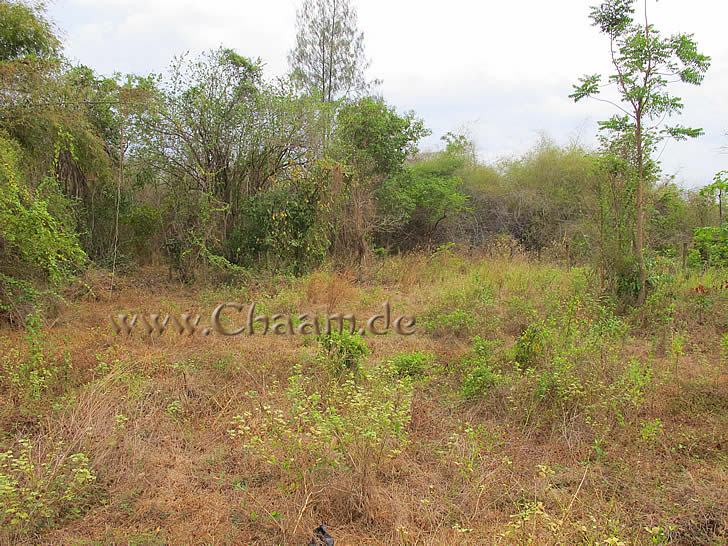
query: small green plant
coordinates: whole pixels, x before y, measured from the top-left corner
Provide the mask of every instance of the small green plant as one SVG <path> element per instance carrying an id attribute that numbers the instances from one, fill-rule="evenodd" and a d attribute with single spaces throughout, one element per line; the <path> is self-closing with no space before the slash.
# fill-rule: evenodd
<path id="1" fill-rule="evenodd" d="M 645 527 L 645 531 L 650 535 L 650 543 L 656 545 L 669 544 L 673 539 L 677 530 L 676 526 L 670 524 L 664 527 L 659 526 L 649 527 Z"/>
<path id="2" fill-rule="evenodd" d="M 368 355 L 369 350 L 362 336 L 344 331 L 339 332 L 333 331 L 333 332 L 319 336 L 318 340 L 320 347 L 320 358 L 325 362 L 329 369 L 334 375 L 339 376 L 348 373 L 352 373 L 356 374 L 359 371 L 362 359 Z"/>
<path id="3" fill-rule="evenodd" d="M 413 388 L 411 378 L 399 376 L 390 364 L 382 364 L 369 369 L 362 369 L 360 378 L 333 379 L 322 385 L 318 381 L 305 376 L 298 365 L 285 393 L 287 404 L 282 408 L 274 408 L 255 399 L 250 409 L 235 417 L 227 435 L 242 442 L 242 446 L 257 459 L 284 470 L 300 469 L 305 462 L 314 463 L 311 467 L 350 465 L 362 476 L 368 475 L 369 468 L 377 465 L 384 459 L 397 455 L 407 441 L 407 427 L 409 423 Z"/>
<path id="4" fill-rule="evenodd" d="M 437 337 L 460 337 L 467 336 L 476 325 L 476 321 L 472 313 L 462 309 L 456 309 L 451 311 L 439 313 L 430 313 L 423 318 L 423 326 L 426 331 Z"/>
<path id="5" fill-rule="evenodd" d="M 415 352 L 398 354 L 393 357 L 389 361 L 400 377 L 406 376 L 414 378 L 421 377 L 426 374 L 429 369 L 431 369 L 435 361 L 435 355 L 431 353 L 417 351 Z"/>
<path id="6" fill-rule="evenodd" d="M 475 425 L 465 424 L 460 431 L 454 432 L 449 436 L 446 448 L 439 453 L 448 461 L 456 465 L 463 478 L 470 479 L 473 473 L 479 471 L 483 464 L 488 464 L 496 447 L 502 442 L 499 435 L 490 431 L 482 424 Z"/>
<path id="7" fill-rule="evenodd" d="M 52 364 L 46 356 L 45 340 L 42 329 L 42 321 L 39 315 L 35 312 L 26 316 L 26 331 L 27 353 L 24 357 L 16 350 L 12 351 L 6 356 L 5 373 L 10 383 L 21 397 L 39 401 L 41 396 L 52 384 L 59 371 L 58 366 Z"/>
<path id="8" fill-rule="evenodd" d="M 670 355 L 673 361 L 673 365 L 676 372 L 679 365 L 680 360 L 685 354 L 686 336 L 681 334 L 674 334 L 671 340 L 670 349 Z"/>
<path id="9" fill-rule="evenodd" d="M 0 529 L 19 534 L 57 525 L 67 520 L 80 516 L 93 500 L 93 494 L 96 477 L 90 466 L 88 457 L 83 453 L 76 453 L 65 457 L 59 448 L 50 453 L 40 462 L 35 460 L 31 441 L 21 438 L 16 449 L 0 452 L 0 505 L 3 509 L 0 513 Z"/>
<path id="10" fill-rule="evenodd" d="M 473 339 L 473 346 L 470 354 L 464 361 L 463 366 L 467 370 L 462 387 L 462 393 L 465 398 L 472 399 L 481 397 L 486 394 L 489 390 L 503 381 L 504 376 L 493 368 L 493 362 L 494 350 L 498 346 L 498 342 L 484 339 L 478 336 Z"/>
<path id="11" fill-rule="evenodd" d="M 607 453 L 605 447 L 605 440 L 600 436 L 596 436 L 592 444 L 592 448 L 594 452 L 595 461 L 600 462 L 605 459 Z"/>
<path id="12" fill-rule="evenodd" d="M 514 350 L 514 360 L 518 366 L 523 369 L 537 366 L 546 353 L 550 339 L 549 338 L 551 333 L 542 321 L 530 324 L 517 340 Z"/>
<path id="13" fill-rule="evenodd" d="M 125 430 L 127 422 L 129 421 L 129 417 L 123 414 L 116 414 L 114 418 L 114 426 L 115 430 L 120 431 Z"/>
<path id="14" fill-rule="evenodd" d="M 658 418 L 650 420 L 642 421 L 640 429 L 640 437 L 643 442 L 650 443 L 655 443 L 662 434 L 663 432 L 663 422 Z"/>
<path id="15" fill-rule="evenodd" d="M 178 400 L 174 400 L 168 404 L 165 411 L 171 417 L 175 419 L 179 417 L 182 412 L 182 403 Z"/>
<path id="16" fill-rule="evenodd" d="M 639 360 L 632 358 L 619 381 L 619 387 L 622 394 L 622 400 L 626 403 L 634 408 L 640 407 L 644 401 L 647 390 L 652 381 L 652 369 L 648 365 L 642 364 Z"/>

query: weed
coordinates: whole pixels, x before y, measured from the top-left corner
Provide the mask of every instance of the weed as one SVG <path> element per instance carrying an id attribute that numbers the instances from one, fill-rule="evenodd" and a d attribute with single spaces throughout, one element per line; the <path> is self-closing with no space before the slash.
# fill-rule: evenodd
<path id="1" fill-rule="evenodd" d="M 287 410 L 273 408 L 266 404 L 256 404 L 249 410 L 235 417 L 228 433 L 231 438 L 240 440 L 244 448 L 257 459 L 287 472 L 314 471 L 322 466 L 337 468 L 343 466 L 354 472 L 365 488 L 372 469 L 376 468 L 386 459 L 396 456 L 406 444 L 412 395 L 412 382 L 408 377 L 400 378 L 391 365 L 383 364 L 362 370 L 359 380 L 350 377 L 342 381 L 332 380 L 325 385 L 304 375 L 298 366 L 290 379 L 285 394 L 288 404 Z"/>
<path id="2" fill-rule="evenodd" d="M 435 362 L 435 355 L 431 353 L 417 351 L 410 353 L 401 353 L 393 356 L 389 361 L 400 377 L 409 376 L 407 377 L 418 378 L 424 376 L 433 366 Z"/>
<path id="3" fill-rule="evenodd" d="M 465 398 L 472 399 L 481 397 L 487 393 L 490 389 L 503 382 L 504 376 L 494 369 L 494 350 L 500 343 L 488 340 L 478 336 L 474 338 L 471 353 L 464 361 L 463 366 L 466 370 L 466 374 L 462 386 L 462 393 Z"/>
<path id="4" fill-rule="evenodd" d="M 129 417 L 123 414 L 116 414 L 114 417 L 114 426 L 115 430 L 120 431 L 124 431 L 129 420 Z"/>
<path id="5" fill-rule="evenodd" d="M 182 412 L 182 403 L 178 400 L 174 400 L 167 405 L 165 410 L 168 415 L 174 419 L 178 418 Z"/>
<path id="6" fill-rule="evenodd" d="M 352 334 L 344 330 L 340 332 L 335 331 L 318 337 L 320 348 L 320 357 L 325 363 L 331 373 L 336 376 L 341 376 L 348 373 L 356 374 L 359 370 L 362 359 L 368 354 L 369 350 L 362 336 L 356 334 Z"/>
<path id="7" fill-rule="evenodd" d="M 46 345 L 42 329 L 42 322 L 38 314 L 34 312 L 26 316 L 26 332 L 27 354 L 21 357 L 20 353 L 16 350 L 11 351 L 6 357 L 4 365 L 4 375 L 16 392 L 23 398 L 34 400 L 39 400 L 44 392 L 51 386 L 61 369 L 47 357 Z M 67 358 L 65 364 L 66 369 L 71 366 Z"/>
<path id="8" fill-rule="evenodd" d="M 464 337 L 468 336 L 476 325 L 475 317 L 469 312 L 461 309 L 455 309 L 451 311 L 439 313 L 438 312 L 426 314 L 422 320 L 422 325 L 426 331 L 436 337 Z"/>
<path id="9" fill-rule="evenodd" d="M 76 453 L 65 456 L 60 448 L 49 454 L 41 462 L 35 461 L 31 441 L 21 438 L 16 449 L 0 452 L 0 505 L 4 508 L 0 514 L 0 529 L 20 534 L 59 524 L 66 520 L 80 516 L 93 500 L 93 487 L 97 477 L 90 467 L 88 456 L 83 453 Z"/>
<path id="10" fill-rule="evenodd" d="M 661 419 L 657 418 L 641 422 L 640 431 L 640 437 L 643 442 L 650 443 L 655 443 L 662 434 L 664 429 Z"/>

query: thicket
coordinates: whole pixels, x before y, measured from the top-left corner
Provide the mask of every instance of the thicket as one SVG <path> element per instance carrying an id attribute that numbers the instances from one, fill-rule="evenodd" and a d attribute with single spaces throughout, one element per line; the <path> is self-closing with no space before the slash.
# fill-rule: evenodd
<path id="1" fill-rule="evenodd" d="M 60 41 L 41 9 L 20 1 L 1 1 L 3 24 L 0 42 L 0 186 L 0 312 L 5 320 L 22 325 L 28 313 L 57 297 L 68 280 L 92 262 L 113 271 L 151 262 L 168 264 L 170 273 L 187 282 L 200 277 L 226 280 L 259 268 L 298 275 L 328 260 L 342 268 L 361 269 L 373 255 L 436 248 L 454 242 L 468 248 L 516 252 L 525 251 L 574 264 L 591 264 L 600 273 L 603 288 L 629 305 L 640 291 L 640 269 L 635 252 L 637 181 L 626 132 L 595 151 L 543 141 L 527 154 L 486 165 L 477 160 L 472 141 L 449 132 L 440 151 L 421 152 L 418 144 L 429 132 L 413 112 L 401 113 L 368 92 L 357 74 L 340 75 L 357 82 L 357 94 L 322 97 L 315 89 L 345 88 L 332 82 L 304 85 L 305 70 L 275 81 L 265 76 L 262 62 L 222 47 L 195 57 L 184 55 L 173 60 L 167 76 L 99 76 L 86 66 L 72 66 L 63 56 Z M 660 178 L 658 166 L 650 161 L 643 174 L 647 268 L 663 255 L 690 267 L 725 266 L 727 239 L 722 209 L 724 176 L 702 191 L 689 191 Z"/>

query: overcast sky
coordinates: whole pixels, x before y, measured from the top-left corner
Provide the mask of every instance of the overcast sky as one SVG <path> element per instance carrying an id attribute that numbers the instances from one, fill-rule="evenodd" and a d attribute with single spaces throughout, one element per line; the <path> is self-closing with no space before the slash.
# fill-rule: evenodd
<path id="1" fill-rule="evenodd" d="M 588 23 L 589 6 L 598 0 L 541 0 L 501 1 L 359 0 L 357 4 L 368 55 L 372 60 L 369 77 L 383 80 L 380 93 L 400 110 L 415 110 L 433 132 L 424 147 L 437 147 L 441 135 L 450 130 L 467 130 L 485 161 L 526 152 L 543 134 L 562 144 L 576 140 L 591 147 L 595 142 L 596 121 L 613 114 L 611 107 L 591 100 L 574 104 L 568 97 L 573 83 L 584 73 L 608 72 L 608 42 Z M 294 41 L 297 0 L 54 0 L 48 12 L 63 33 L 67 56 L 106 75 L 116 71 L 143 74 L 164 71 L 175 54 L 226 45 L 251 58 L 261 57 L 270 76 L 285 74 L 287 53 Z M 704 128 L 706 135 L 691 142 L 668 143 L 661 156 L 665 173 L 675 174 L 687 187 L 707 184 L 717 170 L 728 169 L 728 135 L 728 42 L 726 35 L 728 4 L 725 0 L 648 0 L 651 21 L 663 32 L 693 32 L 702 51 L 712 57 L 712 66 L 702 87 L 679 86 L 675 89 L 686 101 L 680 124 Z"/>

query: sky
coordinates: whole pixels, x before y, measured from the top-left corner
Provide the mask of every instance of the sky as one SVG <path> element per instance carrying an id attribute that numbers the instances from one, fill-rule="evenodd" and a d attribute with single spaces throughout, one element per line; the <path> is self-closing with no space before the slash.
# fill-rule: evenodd
<path id="1" fill-rule="evenodd" d="M 351 0 L 358 8 L 360 29 L 364 31 L 367 55 L 371 60 L 368 77 L 383 81 L 377 90 L 400 111 L 414 110 L 432 131 L 421 147 L 435 150 L 440 144 L 440 137 L 448 131 L 463 131 L 473 139 L 484 162 L 524 154 L 545 136 L 560 144 L 578 143 L 588 147 L 596 146 L 597 122 L 617 112 L 611 106 L 594 101 L 573 102 L 568 96 L 580 76 L 590 73 L 610 73 L 608 41 L 591 25 L 587 15 L 596 0 L 447 1 L 411 0 Z M 47 10 L 63 36 L 67 57 L 106 75 L 117 72 L 143 74 L 164 72 L 174 56 L 188 51 L 192 54 L 223 45 L 249 57 L 262 59 L 270 78 L 287 73 L 287 54 L 294 42 L 297 0 L 54 0 Z M 674 91 L 684 99 L 685 108 L 676 123 L 705 129 L 705 136 L 688 142 L 669 142 L 659 151 L 664 172 L 689 188 L 708 184 L 717 171 L 728 168 L 728 42 L 725 38 L 728 4 L 725 0 L 646 0 L 650 20 L 664 33 L 693 32 L 702 52 L 712 57 L 712 65 L 702 86 L 676 85 Z"/>

